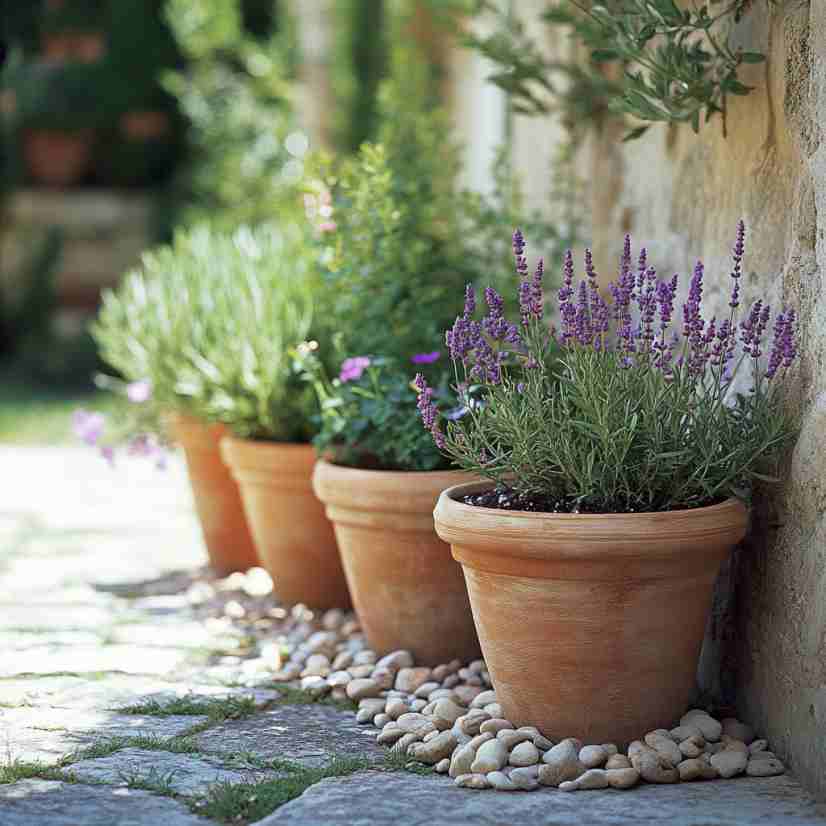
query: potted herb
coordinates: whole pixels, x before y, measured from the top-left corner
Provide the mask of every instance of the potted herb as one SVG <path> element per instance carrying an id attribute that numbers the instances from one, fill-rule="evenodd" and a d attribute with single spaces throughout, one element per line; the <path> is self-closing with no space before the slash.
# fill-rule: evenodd
<path id="1" fill-rule="evenodd" d="M 92 63 L 101 59 L 107 50 L 104 30 L 104 10 L 101 3 L 93 2 L 86 2 L 80 2 L 49 4 L 43 17 L 42 26 L 42 55 L 46 60 L 58 62 L 69 62 Z"/>
<path id="2" fill-rule="evenodd" d="M 313 352 L 302 347 L 303 366 L 312 377 L 321 405 L 321 426 L 314 443 L 322 458 L 315 467 L 314 488 L 333 524 L 352 597 L 371 648 L 381 652 L 403 649 L 411 651 L 417 663 L 434 665 L 458 658 L 465 662 L 478 657 L 479 647 L 461 571 L 433 530 L 432 509 L 442 489 L 465 480 L 438 451 L 427 433 L 422 430 L 416 414 L 417 393 L 411 382 L 411 366 L 387 357 L 361 356 L 344 359 L 339 375 L 330 382 Z M 444 357 L 437 351 L 413 356 L 413 360 L 432 377 L 444 373 Z M 444 379 L 437 399 L 448 408 L 455 405 Z"/>
<path id="3" fill-rule="evenodd" d="M 495 272 L 510 272 L 509 254 L 500 267 L 476 246 L 495 212 L 501 222 L 508 206 L 484 203 L 455 186 L 459 167 L 455 146 L 444 139 L 448 129 L 443 114 L 414 103 L 423 96 L 416 84 L 416 62 L 410 62 L 404 82 L 395 81 L 382 91 L 382 142 L 364 145 L 357 158 L 329 180 L 331 199 L 322 191 L 309 196 L 307 203 L 325 245 L 327 314 L 336 319 L 338 350 L 344 360 L 338 378 L 330 381 L 311 369 L 321 404 L 321 428 L 316 444 L 323 457 L 316 467 L 313 486 L 334 526 L 355 606 L 369 643 L 376 650 L 410 649 L 418 662 L 435 664 L 455 658 L 473 659 L 479 648 L 460 570 L 433 530 L 432 510 L 441 489 L 459 480 L 449 461 L 420 439 L 412 377 L 419 368 L 434 382 L 446 373 L 441 330 L 453 318 L 450 296 L 467 282 Z M 447 412 L 457 406 L 440 379 L 441 390 L 431 398 Z"/>
<path id="4" fill-rule="evenodd" d="M 312 390 L 302 378 L 294 354 L 296 346 L 312 334 L 316 286 L 313 263 L 303 236 L 282 226 L 278 232 L 241 230 L 210 250 L 210 260 L 202 265 L 221 275 L 222 285 L 212 296 L 213 334 L 193 366 L 192 380 L 210 388 L 208 408 L 212 417 L 226 424 L 230 431 L 221 442 L 222 456 L 239 486 L 244 507 L 261 561 L 273 578 L 275 591 L 282 602 L 324 608 L 349 606 L 349 595 L 332 528 L 310 486 L 315 454 L 310 441 L 316 431 L 312 420 L 316 405 Z"/>
<path id="5" fill-rule="evenodd" d="M 151 387 L 156 429 L 161 415 L 172 438 L 183 446 L 195 503 L 211 565 L 220 576 L 259 565 L 237 487 L 220 456 L 219 443 L 227 428 L 213 415 L 212 388 L 201 371 L 205 352 L 216 336 L 216 303 L 228 277 L 216 264 L 220 248 L 226 257 L 226 244 L 203 227 L 176 236 L 172 244 L 144 254 L 141 268 L 126 275 L 116 290 L 104 292 L 102 308 L 92 332 L 104 360 L 130 382 L 127 388 Z M 152 422 L 145 417 L 140 426 L 141 445 L 166 441 L 163 434 L 151 434 Z M 87 430 L 85 420 L 79 416 L 78 427 Z M 94 419 L 97 442 L 100 419 Z M 111 452 L 112 444 L 103 446 Z"/>
<path id="6" fill-rule="evenodd" d="M 567 254 L 559 297 L 560 328 L 554 332 L 543 319 L 541 268 L 530 278 L 521 234 L 514 235 L 521 314 L 517 337 L 503 316 L 500 296 L 487 290 L 488 315 L 477 322 L 470 302 L 447 335 L 461 388 L 473 382 L 463 419 L 447 422 L 424 398 L 424 420 L 448 458 L 486 481 L 453 487 L 442 493 L 435 511 L 436 530 L 462 564 L 486 662 L 506 717 L 515 723 L 536 725 L 550 738 L 575 735 L 586 742 L 626 742 L 642 732 L 668 726 L 685 710 L 692 688 L 713 586 L 720 564 L 747 530 L 749 485 L 762 478 L 793 430 L 778 400 L 777 379 L 796 359 L 795 312 L 787 309 L 774 316 L 760 300 L 740 314 L 744 229 L 741 223 L 734 251 L 731 298 L 723 318 L 706 318 L 702 310 L 703 264 L 696 266 L 680 315 L 675 317 L 677 279 L 659 280 L 643 249 L 635 267 L 627 238 L 617 280 L 609 286 L 613 302 L 604 301 L 588 252 L 583 281 L 574 286 L 572 258 Z"/>
<path id="7" fill-rule="evenodd" d="M 96 133 L 96 127 L 100 125 L 102 116 L 87 92 L 95 82 L 97 67 L 81 65 L 54 66 L 46 63 L 18 64 L 10 69 L 7 78 L 12 110 L 12 121 L 17 133 L 25 166 L 33 181 L 52 187 L 66 187 L 77 183 L 84 178 L 90 169 Z"/>

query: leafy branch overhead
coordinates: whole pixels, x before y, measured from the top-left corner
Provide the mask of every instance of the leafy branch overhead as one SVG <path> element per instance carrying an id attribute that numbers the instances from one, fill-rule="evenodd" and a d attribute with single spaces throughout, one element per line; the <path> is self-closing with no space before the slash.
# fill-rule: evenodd
<path id="1" fill-rule="evenodd" d="M 559 111 L 571 127 L 596 120 L 609 112 L 643 122 L 627 134 L 628 139 L 640 136 L 653 122 L 690 123 L 697 132 L 701 122 L 725 111 L 729 95 L 747 95 L 752 89 L 739 76 L 742 65 L 763 62 L 764 54 L 734 48 L 730 36 L 731 23 L 737 22 L 753 0 L 711 0 L 680 5 L 676 0 L 605 0 L 599 4 L 583 0 L 556 0 L 542 15 L 543 22 L 568 31 L 573 45 L 566 58 L 550 57 L 529 36 L 523 23 L 498 12 L 488 0 L 481 0 L 480 9 L 499 16 L 499 30 L 485 37 L 469 36 L 466 42 L 498 65 L 490 79 L 511 94 L 515 111 L 528 115 Z"/>

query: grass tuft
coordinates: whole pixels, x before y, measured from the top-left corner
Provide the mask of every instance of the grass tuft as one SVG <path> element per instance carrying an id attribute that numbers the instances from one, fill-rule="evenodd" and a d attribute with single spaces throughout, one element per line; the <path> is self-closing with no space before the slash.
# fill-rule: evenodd
<path id="1" fill-rule="evenodd" d="M 169 797 L 177 796 L 173 783 L 176 772 L 172 771 L 164 773 L 159 771 L 152 766 L 148 772 L 132 771 L 123 771 L 119 773 L 120 779 L 131 789 L 143 790 Z"/>
<path id="2" fill-rule="evenodd" d="M 210 726 L 231 719 L 240 719 L 250 716 L 260 709 L 251 696 L 211 697 L 201 697 L 194 695 L 187 695 L 164 701 L 151 699 L 116 709 L 120 713 L 125 714 L 163 717 L 174 716 L 207 716 Z"/>
<path id="3" fill-rule="evenodd" d="M 298 687 L 289 685 L 279 685 L 275 688 L 281 695 L 277 701 L 278 705 L 307 705 L 311 704 L 328 706 L 347 711 L 355 711 L 358 707 L 357 703 L 348 699 L 342 700 L 338 700 L 328 696 L 320 697 Z"/>
<path id="4" fill-rule="evenodd" d="M 218 783 L 211 788 L 207 796 L 192 803 L 192 809 L 199 814 L 226 823 L 236 823 L 240 821 L 255 822 L 267 816 L 283 805 L 299 796 L 309 787 L 326 778 L 344 776 L 372 767 L 372 763 L 364 758 L 336 757 L 322 767 L 307 767 L 288 761 L 279 761 L 280 766 L 271 766 L 284 773 L 279 777 L 254 783 Z"/>
<path id="5" fill-rule="evenodd" d="M 388 771 L 404 771 L 415 774 L 424 775 L 429 775 L 433 773 L 433 767 L 413 760 L 405 753 L 391 749 L 388 752 L 383 763 L 378 764 L 376 768 Z"/>
<path id="6" fill-rule="evenodd" d="M 22 780 L 35 778 L 49 780 L 56 780 L 69 783 L 74 783 L 78 781 L 72 773 L 60 771 L 60 768 L 37 761 L 24 761 L 19 759 L 9 760 L 0 765 L 0 785 L 10 784 Z"/>
<path id="7" fill-rule="evenodd" d="M 59 763 L 60 766 L 67 766 L 84 760 L 105 757 L 123 749 L 128 748 L 184 754 L 199 753 L 201 750 L 191 736 L 181 736 L 170 738 L 163 738 L 152 735 L 144 736 L 139 735 L 135 736 L 113 737 L 99 740 L 89 746 L 77 750 L 64 756 Z"/>

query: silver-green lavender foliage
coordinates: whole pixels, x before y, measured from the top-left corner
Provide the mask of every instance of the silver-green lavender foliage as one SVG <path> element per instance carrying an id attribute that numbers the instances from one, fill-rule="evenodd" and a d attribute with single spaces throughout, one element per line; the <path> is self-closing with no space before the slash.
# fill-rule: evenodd
<path id="1" fill-rule="evenodd" d="M 513 324 L 503 317 L 501 299 L 493 290 L 486 290 L 487 314 L 481 322 L 474 319 L 475 295 L 469 289 L 465 309 L 446 336 L 466 405 L 462 418 L 444 422 L 430 403 L 427 385 L 420 386 L 420 411 L 438 444 L 459 466 L 526 495 L 547 497 L 562 510 L 601 512 L 662 511 L 703 506 L 729 496 L 747 497 L 754 480 L 769 480 L 781 448 L 795 431 L 782 403 L 778 377 L 792 366 L 797 354 L 794 310 L 784 310 L 771 319 L 770 309 L 759 301 L 740 314 L 744 227 L 741 222 L 734 250 L 731 297 L 725 317 L 708 319 L 702 313 L 703 266 L 698 261 L 678 325 L 673 322 L 677 280 L 659 281 L 643 250 L 634 264 L 627 238 L 617 280 L 609 286 L 613 303 L 603 300 L 588 252 L 585 279 L 574 289 L 572 258 L 567 255 L 559 298 L 559 328 L 554 331 L 543 317 L 542 267 L 529 279 L 521 234 L 513 237 L 520 283 L 521 324 Z M 737 392 L 746 377 L 746 392 Z"/>
<path id="2" fill-rule="evenodd" d="M 108 292 L 93 332 L 105 361 L 130 380 L 150 380 L 155 402 L 162 408 L 187 412 L 206 419 L 225 422 L 240 436 L 287 441 L 307 441 L 313 434 L 311 422 L 314 406 L 310 390 L 297 376 L 291 350 L 311 335 L 314 281 L 300 235 L 242 228 L 231 235 L 214 233 L 204 226 L 178 234 L 172 244 L 144 254 L 141 268 L 127 275 L 116 290 Z"/>

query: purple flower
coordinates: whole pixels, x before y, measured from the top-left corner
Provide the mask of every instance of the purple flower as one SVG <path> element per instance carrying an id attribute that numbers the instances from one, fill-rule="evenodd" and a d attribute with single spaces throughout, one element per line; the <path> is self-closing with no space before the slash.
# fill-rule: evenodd
<path id="1" fill-rule="evenodd" d="M 102 437 L 105 429 L 105 417 L 100 413 L 88 411 L 84 409 L 77 409 L 73 415 L 72 428 L 75 436 L 89 446 L 96 446 Z"/>
<path id="2" fill-rule="evenodd" d="M 364 371 L 371 363 L 370 358 L 366 356 L 358 356 L 345 359 L 341 366 L 339 378 L 342 382 L 347 382 L 361 377 Z"/>
<path id="3" fill-rule="evenodd" d="M 114 449 L 111 445 L 102 445 L 100 449 L 101 456 L 105 459 L 110 466 L 114 466 L 114 460 L 115 456 Z"/>
<path id="4" fill-rule="evenodd" d="M 766 375 L 768 379 L 773 379 L 780 367 L 789 368 L 797 353 L 794 328 L 796 317 L 794 310 L 790 310 L 779 313 L 774 326 L 772 343 Z"/>
<path id="5" fill-rule="evenodd" d="M 476 305 L 475 291 L 471 284 L 467 284 L 465 290 L 464 318 L 468 319 L 475 313 Z"/>
<path id="6" fill-rule="evenodd" d="M 139 380 L 128 384 L 126 388 L 126 395 L 130 402 L 138 404 L 148 401 L 152 395 L 152 383 L 148 380 Z"/>
<path id="7" fill-rule="evenodd" d="M 428 353 L 419 353 L 412 356 L 410 360 L 413 364 L 432 364 L 440 358 L 441 352 L 439 351 L 433 351 Z"/>
<path id="8" fill-rule="evenodd" d="M 433 390 L 428 386 L 423 374 L 417 373 L 414 379 L 414 385 L 418 392 L 417 407 L 420 413 L 425 429 L 430 431 L 438 448 L 444 449 L 446 442 L 438 423 L 439 413 L 438 408 L 433 399 Z"/>

